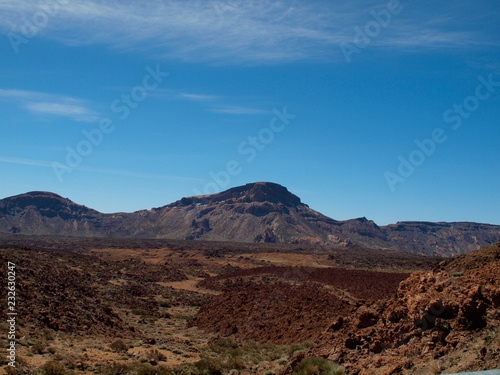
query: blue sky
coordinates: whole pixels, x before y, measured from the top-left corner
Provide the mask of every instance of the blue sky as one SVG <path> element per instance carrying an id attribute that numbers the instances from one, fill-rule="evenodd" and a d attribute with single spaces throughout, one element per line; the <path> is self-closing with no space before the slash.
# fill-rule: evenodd
<path id="1" fill-rule="evenodd" d="M 500 104 L 500 4 L 492 1 L 382 1 L 158 0 L 143 2 L 132 0 L 52 0 L 47 2 L 8 0 L 0 1 L 0 130 L 0 198 L 35 190 L 51 191 L 103 212 L 132 211 L 161 206 L 187 196 L 213 192 L 255 181 L 271 181 L 285 185 L 312 208 L 338 220 L 365 216 L 380 225 L 406 220 L 445 221 L 471 221 L 500 224 L 499 174 Z"/>

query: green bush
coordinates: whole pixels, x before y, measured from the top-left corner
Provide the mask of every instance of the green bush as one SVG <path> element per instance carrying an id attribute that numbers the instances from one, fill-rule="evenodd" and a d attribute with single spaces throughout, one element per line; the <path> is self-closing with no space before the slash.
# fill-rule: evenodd
<path id="1" fill-rule="evenodd" d="M 156 375 L 161 374 L 163 373 L 156 369 L 152 366 L 148 364 L 141 364 L 137 366 L 136 367 L 136 371 L 137 375 Z"/>
<path id="2" fill-rule="evenodd" d="M 4 367 L 5 370 L 7 375 L 22 375 L 26 374 L 25 370 L 23 367 L 26 363 L 24 359 L 20 356 L 17 356 L 16 359 L 15 363 L 15 367 L 8 366 Z M 7 361 L 7 363 L 9 362 L 11 361 Z"/>
<path id="3" fill-rule="evenodd" d="M 98 373 L 105 375 L 125 375 L 123 374 L 132 375 L 171 375 L 172 373 L 170 370 L 164 367 L 154 367 L 148 364 L 138 363 L 129 364 L 119 363 L 113 363 L 101 369 Z"/>
<path id="4" fill-rule="evenodd" d="M 55 354 L 56 352 L 56 348 L 52 347 L 48 347 L 47 350 L 50 354 Z"/>
<path id="5" fill-rule="evenodd" d="M 170 302 L 168 301 L 161 301 L 159 304 L 160 307 L 167 308 L 171 308 L 172 306 Z"/>
<path id="6" fill-rule="evenodd" d="M 16 368 L 10 367 L 12 366 L 7 366 L 5 371 L 7 375 L 21 375 L 25 374 L 25 371 L 22 369 Z"/>
<path id="7" fill-rule="evenodd" d="M 128 346 L 123 340 L 119 339 L 117 339 L 109 345 L 112 350 L 116 352 L 125 352 L 128 350 Z"/>
<path id="8" fill-rule="evenodd" d="M 66 369 L 64 365 L 57 361 L 53 360 L 46 363 L 41 367 L 42 373 L 44 375 L 66 375 L 73 374 L 73 372 Z"/>
<path id="9" fill-rule="evenodd" d="M 223 353 L 232 350 L 237 349 L 239 346 L 235 339 L 233 338 L 219 338 L 215 343 L 210 346 L 210 350 L 217 353 Z"/>
<path id="10" fill-rule="evenodd" d="M 293 370 L 292 375 L 340 375 L 344 373 L 344 368 L 335 363 L 320 357 L 307 357 L 302 360 Z"/>
<path id="11" fill-rule="evenodd" d="M 222 373 L 222 367 L 219 361 L 216 360 L 212 358 L 203 358 L 195 364 L 196 369 L 198 370 L 199 374 L 204 375 L 221 375 Z"/>
<path id="12" fill-rule="evenodd" d="M 246 363 L 244 359 L 240 357 L 234 357 L 229 359 L 226 365 L 227 368 L 232 369 L 242 370 L 246 368 Z"/>
<path id="13" fill-rule="evenodd" d="M 53 341 L 54 339 L 54 335 L 51 331 L 47 330 L 46 329 L 42 335 L 43 338 L 47 341 Z"/>
<path id="14" fill-rule="evenodd" d="M 201 359 L 194 364 L 185 364 L 171 370 L 172 375 L 218 375 L 248 369 L 257 364 L 263 365 L 276 360 L 278 365 L 285 365 L 289 362 L 283 357 L 285 357 L 297 350 L 303 350 L 312 343 L 305 343 L 294 345 L 283 345 L 261 344 L 251 341 L 238 342 L 233 338 L 219 338 L 209 345 L 207 349 L 200 352 Z M 320 374 L 334 375 L 339 374 L 342 372 L 325 372 Z M 176 354 L 182 354 L 181 350 Z M 333 366 L 335 364 L 326 361 Z"/>
<path id="15" fill-rule="evenodd" d="M 140 315 L 147 316 L 152 314 L 147 310 L 141 307 L 136 307 L 131 310 L 132 314 L 136 315 Z"/>
<path id="16" fill-rule="evenodd" d="M 164 355 L 156 349 L 152 350 L 150 350 L 147 355 L 147 356 L 149 359 L 150 360 L 154 360 L 158 362 L 160 361 L 164 361 L 167 359 L 165 355 Z"/>
<path id="17" fill-rule="evenodd" d="M 103 375 L 120 375 L 129 373 L 131 369 L 131 365 L 120 363 L 115 363 L 117 362 L 114 363 L 109 365 L 102 369 L 101 370 Z"/>

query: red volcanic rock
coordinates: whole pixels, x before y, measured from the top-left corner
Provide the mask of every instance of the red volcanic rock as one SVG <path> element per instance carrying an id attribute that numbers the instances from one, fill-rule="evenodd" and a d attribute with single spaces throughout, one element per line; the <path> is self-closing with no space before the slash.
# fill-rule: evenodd
<path id="1" fill-rule="evenodd" d="M 373 309 L 369 308 L 366 307 L 366 306 L 362 306 L 357 310 L 356 314 L 356 318 L 355 325 L 359 328 L 365 328 L 370 327 L 374 325 L 378 322 L 379 318 L 379 313 Z"/>
<path id="2" fill-rule="evenodd" d="M 333 320 L 333 321 L 323 333 L 323 335 L 327 333 L 328 332 L 334 332 L 339 330 L 343 327 L 345 319 L 341 316 L 340 316 Z"/>
<path id="3" fill-rule="evenodd" d="M 320 340 L 323 336 L 333 335 L 351 322 L 349 316 L 355 316 L 356 324 L 363 327 L 368 327 L 378 323 L 380 312 L 374 307 L 356 307 L 364 300 L 374 301 L 396 295 L 397 284 L 409 274 L 402 274 L 326 268 L 296 267 L 261 267 L 263 268 L 240 270 L 203 280 L 200 284 L 203 288 L 220 290 L 224 293 L 214 297 L 202 307 L 190 323 L 206 330 L 224 335 L 233 335 L 242 339 L 251 339 L 263 342 L 286 343 L 308 340 Z M 355 338 L 348 345 L 356 346 L 358 342 Z"/>
<path id="4" fill-rule="evenodd" d="M 381 308 L 363 306 L 359 308 L 352 323 L 344 325 L 340 331 L 335 332 L 329 331 L 324 333 L 322 346 L 318 353 L 328 353 L 330 359 L 341 361 L 346 368 L 346 374 L 380 374 L 401 373 L 403 368 L 419 368 L 422 373 L 429 370 L 430 364 L 439 359 L 448 372 L 460 372 L 470 370 L 484 370 L 500 367 L 500 357 L 492 353 L 500 354 L 500 340 L 492 341 L 493 337 L 500 337 L 500 322 L 498 310 L 498 293 L 500 286 L 500 278 L 497 273 L 500 268 L 500 244 L 496 244 L 455 259 L 444 262 L 431 272 L 417 272 L 401 282 L 397 294 L 397 298 L 382 301 L 378 304 Z M 376 312 L 383 310 L 379 320 L 375 322 Z M 490 343 L 488 347 L 484 346 L 484 342 Z M 473 351 L 478 355 L 469 355 Z"/>
<path id="5" fill-rule="evenodd" d="M 343 314 L 348 313 L 351 309 L 349 305 L 322 288 L 314 284 L 298 285 L 292 285 L 281 282 L 269 284 L 257 284 L 239 279 L 237 290 L 234 286 L 224 293 L 213 297 L 210 301 L 203 305 L 195 317 L 190 321 L 189 325 L 201 327 L 208 331 L 217 332 L 223 335 L 233 335 L 242 339 L 250 339 L 262 342 L 283 343 L 301 342 L 307 340 L 317 340 L 329 323 L 320 318 L 325 315 L 334 317 Z"/>
<path id="6" fill-rule="evenodd" d="M 379 275 L 378 282 L 374 273 L 356 279 L 356 272 L 304 268 L 268 267 L 252 270 L 243 270 L 205 280 L 202 285 L 225 292 L 211 300 L 190 323 L 219 334 L 277 343 L 294 342 L 311 339 L 319 344 L 307 355 L 321 356 L 342 364 L 346 369 L 345 374 L 373 374 L 430 373 L 431 369 L 441 367 L 449 373 L 500 368 L 500 315 L 498 308 L 500 289 L 500 244 L 496 244 L 466 256 L 443 262 L 432 271 L 414 273 L 409 277 L 394 283 L 394 292 L 399 282 L 397 293 L 382 294 L 377 284 L 382 283 L 386 275 Z M 293 365 L 278 372 L 283 374 L 292 372 Z"/>

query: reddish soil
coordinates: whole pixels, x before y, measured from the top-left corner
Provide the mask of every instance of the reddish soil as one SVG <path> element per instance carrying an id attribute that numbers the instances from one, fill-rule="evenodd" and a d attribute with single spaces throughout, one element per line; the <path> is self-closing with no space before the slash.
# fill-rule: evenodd
<path id="1" fill-rule="evenodd" d="M 202 281 L 204 288 L 212 288 L 223 292 L 206 303 L 189 323 L 223 336 L 233 335 L 237 338 L 253 339 L 259 341 L 281 343 L 313 340 L 318 346 L 301 356 L 321 356 L 345 366 L 345 374 L 374 375 L 447 373 L 500 368 L 500 278 L 497 273 L 500 268 L 500 243 L 443 262 L 432 271 L 413 273 L 409 278 L 407 274 L 394 274 L 321 268 L 270 267 L 235 271 Z M 280 370 L 279 375 L 290 374 L 300 358 L 296 357 L 289 366 Z"/>
<path id="2" fill-rule="evenodd" d="M 214 297 L 201 308 L 195 318 L 190 321 L 191 326 L 197 326 L 211 332 L 216 332 L 223 335 L 233 335 L 238 338 L 280 344 L 298 342 L 308 340 L 317 341 L 334 321 L 339 322 L 339 317 L 351 315 L 360 304 L 373 302 L 396 296 L 398 284 L 410 274 L 376 272 L 327 268 L 293 267 L 264 267 L 262 268 L 241 270 L 203 280 L 198 284 L 204 288 L 222 291 L 224 293 Z"/>
<path id="3" fill-rule="evenodd" d="M 116 335 L 123 336 L 134 333 L 135 328 L 126 325 L 114 307 L 140 308 L 154 315 L 158 310 L 158 303 L 154 298 L 159 295 L 165 295 L 173 306 L 184 303 L 188 292 L 182 293 L 180 298 L 174 289 L 161 286 L 159 282 L 181 281 L 187 279 L 186 274 L 175 268 L 167 266 L 147 265 L 136 260 L 132 260 L 110 263 L 95 258 L 83 256 L 69 252 L 45 252 L 33 250 L 17 250 L 1 249 L 0 254 L 1 265 L 11 261 L 17 265 L 17 310 L 23 321 L 39 328 L 47 328 L 68 333 L 78 333 Z M 6 268 L 1 268 L 0 274 L 6 280 Z"/>
<path id="4" fill-rule="evenodd" d="M 295 283 L 314 282 L 340 290 L 348 293 L 358 300 L 366 300 L 375 301 L 396 296 L 397 289 L 400 282 L 411 275 L 408 273 L 400 273 L 378 272 L 359 270 L 350 270 L 335 268 L 289 267 L 280 267 L 272 266 L 241 270 L 205 279 L 198 284 L 207 289 L 212 289 L 222 291 L 228 291 L 232 289 L 239 291 L 248 286 L 241 283 L 245 280 L 252 282 L 258 281 L 266 283 L 273 279 L 280 280 L 291 283 Z"/>
<path id="5" fill-rule="evenodd" d="M 243 288 L 244 292 L 235 290 L 226 292 L 213 298 L 207 303 L 202 306 L 195 318 L 190 321 L 189 326 L 198 326 L 208 331 L 220 333 L 224 336 L 233 335 L 238 338 L 280 344 L 316 340 L 325 328 L 325 316 L 332 318 L 352 312 L 352 306 L 338 298 L 320 286 L 312 284 L 302 285 L 292 285 L 281 282 L 271 284 L 262 284 L 248 283 Z"/>

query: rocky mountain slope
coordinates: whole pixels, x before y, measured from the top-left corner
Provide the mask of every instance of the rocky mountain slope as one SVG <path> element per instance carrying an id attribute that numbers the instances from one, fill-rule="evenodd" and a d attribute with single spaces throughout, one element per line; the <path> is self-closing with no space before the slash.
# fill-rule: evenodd
<path id="1" fill-rule="evenodd" d="M 360 244 L 371 244 L 378 247 L 386 245 L 389 240 L 376 224 L 363 218 L 344 221 L 336 221 L 311 209 L 298 198 L 284 187 L 273 183 L 256 183 L 230 189 L 215 195 L 186 198 L 166 206 L 141 213 L 149 222 L 154 223 L 154 231 L 160 236 L 168 236 L 173 234 L 176 238 L 235 241 L 244 242 L 295 243 L 327 243 L 343 246 L 351 245 L 354 238 Z"/>
<path id="2" fill-rule="evenodd" d="M 336 333 L 335 327 L 325 333 L 323 349 L 318 351 L 333 360 L 346 364 L 349 373 L 370 374 L 395 374 L 414 369 L 417 374 L 426 369 L 436 373 L 452 373 L 466 371 L 496 369 L 500 367 L 500 318 L 499 314 L 500 300 L 500 280 L 497 273 L 500 262 L 500 242 L 464 255 L 443 262 L 432 271 L 415 273 L 400 283 L 396 298 L 378 302 L 369 307 L 361 306 Z"/>
<path id="3" fill-rule="evenodd" d="M 31 192 L 28 193 L 4 199 L 0 201 L 0 231 L 14 233 L 37 234 L 78 234 L 83 236 L 94 234 L 96 228 L 104 215 L 96 211 L 77 204 L 68 199 L 63 198 L 55 194 L 47 192 Z"/>
<path id="4" fill-rule="evenodd" d="M 434 255 L 441 255 L 450 256 L 466 253 L 499 241 L 499 232 L 500 226 L 486 224 L 466 222 L 455 222 L 451 223 L 441 222 L 436 223 L 428 222 L 399 222 L 396 224 L 391 224 L 382 228 L 384 232 L 398 249 L 419 254 L 427 254 L 430 249 Z"/>
<path id="5" fill-rule="evenodd" d="M 431 271 L 422 271 L 409 274 L 377 272 L 328 268 L 316 269 L 305 267 L 268 267 L 235 271 L 206 279 L 200 282 L 202 287 L 223 292 L 204 304 L 189 324 L 223 336 L 232 335 L 240 339 L 251 339 L 268 343 L 288 343 L 300 340 L 310 340 L 319 344 L 307 353 L 301 353 L 278 373 L 282 375 L 290 374 L 298 362 L 305 356 L 319 356 L 341 364 L 346 370 L 345 374 L 367 375 L 452 373 L 475 370 L 500 369 L 500 279 L 497 274 L 500 264 L 500 242 L 465 255 L 443 261 Z"/>
<path id="6" fill-rule="evenodd" d="M 413 253 L 439 255 L 454 255 L 468 252 L 500 240 L 500 226 L 472 223 L 443 223 L 401 222 L 380 228 L 372 221 L 362 218 L 340 221 L 329 218 L 310 208 L 283 186 L 267 182 L 259 182 L 233 188 L 217 194 L 184 198 L 166 206 L 130 213 L 103 214 L 49 192 L 32 192 L 0 200 L 0 233 L 42 234 L 76 236 L 160 238 L 219 241 L 317 244 L 344 247 L 359 245 L 369 248 L 384 248 L 399 249 Z"/>

